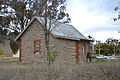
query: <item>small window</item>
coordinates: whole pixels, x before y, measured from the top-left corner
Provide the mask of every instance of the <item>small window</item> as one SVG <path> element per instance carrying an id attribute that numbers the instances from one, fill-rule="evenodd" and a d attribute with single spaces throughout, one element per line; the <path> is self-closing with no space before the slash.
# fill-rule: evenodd
<path id="1" fill-rule="evenodd" d="M 85 48 L 86 47 L 82 46 L 82 53 L 84 56 L 85 52 Z"/>
<path id="2" fill-rule="evenodd" d="M 85 43 L 82 47 L 82 51 L 83 55 L 86 54 L 86 47 Z"/>
<path id="3" fill-rule="evenodd" d="M 33 41 L 34 43 L 34 54 L 40 54 L 41 52 L 41 44 L 40 46 L 41 40 L 35 40 Z"/>

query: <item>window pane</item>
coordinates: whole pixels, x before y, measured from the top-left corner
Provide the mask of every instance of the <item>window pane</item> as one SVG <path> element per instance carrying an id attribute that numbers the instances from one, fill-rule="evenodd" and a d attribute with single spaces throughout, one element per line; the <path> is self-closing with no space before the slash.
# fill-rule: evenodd
<path id="1" fill-rule="evenodd" d="M 39 52 L 40 55 L 40 40 L 34 40 L 34 54 L 37 54 Z"/>

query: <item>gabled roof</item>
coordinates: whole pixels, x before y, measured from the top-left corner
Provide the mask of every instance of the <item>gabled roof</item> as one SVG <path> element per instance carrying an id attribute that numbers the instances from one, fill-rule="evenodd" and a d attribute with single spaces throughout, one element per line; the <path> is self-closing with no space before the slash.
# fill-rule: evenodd
<path id="1" fill-rule="evenodd" d="M 83 35 L 76 29 L 71 25 L 65 24 L 58 21 L 51 21 L 54 22 L 51 26 L 51 29 L 53 29 L 51 32 L 51 33 L 54 37 L 61 38 L 69 39 L 74 40 L 82 40 L 80 39 L 86 40 L 90 40 L 88 39 Z M 21 36 L 26 30 L 32 22 L 34 19 L 38 20 L 40 23 L 44 25 L 44 18 L 38 17 L 34 17 L 30 22 L 26 28 L 21 32 L 15 40 L 16 40 L 20 39 L 18 38 L 21 37 Z"/>

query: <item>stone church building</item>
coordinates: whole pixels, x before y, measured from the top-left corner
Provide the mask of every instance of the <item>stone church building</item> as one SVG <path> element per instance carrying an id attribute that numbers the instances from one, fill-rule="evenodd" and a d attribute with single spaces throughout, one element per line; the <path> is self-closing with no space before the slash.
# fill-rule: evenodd
<path id="1" fill-rule="evenodd" d="M 53 25 L 52 23 L 52 27 L 55 26 L 56 26 L 52 31 L 50 35 L 50 45 L 51 47 L 54 46 L 52 50 L 56 50 L 60 52 L 56 58 L 55 62 L 74 62 L 78 61 L 80 62 L 86 57 L 82 57 L 89 51 L 90 51 L 90 40 L 88 39 L 83 35 L 76 29 L 71 25 L 65 24 L 58 21 L 56 21 Z M 21 62 L 44 62 L 46 59 L 46 55 L 45 38 L 45 34 L 43 28 L 43 22 L 41 17 L 34 17 L 30 22 L 26 28 L 17 36 L 16 41 L 19 41 L 20 49 L 19 48 L 20 55 L 19 57 Z"/>

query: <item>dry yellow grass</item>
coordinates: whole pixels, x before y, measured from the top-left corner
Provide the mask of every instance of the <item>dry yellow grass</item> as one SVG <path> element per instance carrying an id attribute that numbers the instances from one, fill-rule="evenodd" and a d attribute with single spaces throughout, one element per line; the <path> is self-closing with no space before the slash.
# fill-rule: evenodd
<path id="1" fill-rule="evenodd" d="M 31 64 L 18 64 L 14 63 L 8 64 L 10 63 L 4 64 L 0 64 L 0 80 L 120 80 L 120 62 L 118 61 L 113 61 L 115 62 L 103 63 L 90 63 L 86 64 L 88 63 L 76 64 L 61 64 L 63 63 L 59 64 L 54 64 L 50 66 L 49 66 L 46 64 L 35 64 L 37 63 Z"/>

